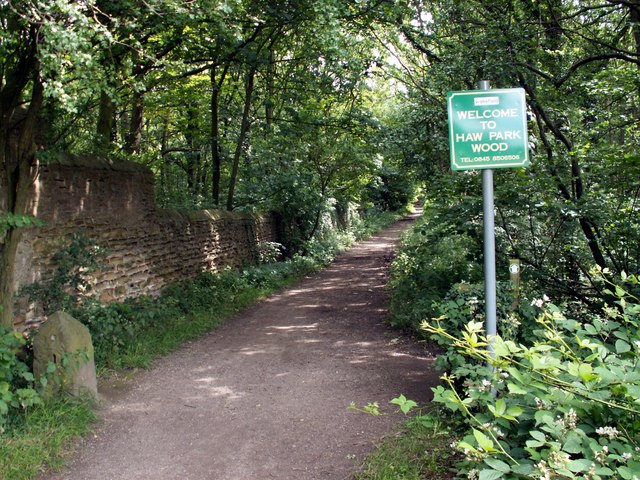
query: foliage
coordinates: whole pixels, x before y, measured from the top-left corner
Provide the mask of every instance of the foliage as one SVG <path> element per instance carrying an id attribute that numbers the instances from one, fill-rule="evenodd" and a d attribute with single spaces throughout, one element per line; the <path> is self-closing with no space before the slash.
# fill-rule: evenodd
<path id="1" fill-rule="evenodd" d="M 7 231 L 12 228 L 17 228 L 35 226 L 43 226 L 44 222 L 34 217 L 27 215 L 8 213 L 2 213 L 0 216 L 0 237 Z"/>
<path id="2" fill-rule="evenodd" d="M 424 479 L 437 480 L 443 480 L 453 478 L 450 471 L 454 457 L 449 447 L 453 434 L 445 418 L 435 410 L 418 416 L 407 421 L 397 433 L 385 438 L 375 452 L 367 457 L 359 472 L 355 476 L 355 480 L 420 480 Z"/>
<path id="3" fill-rule="evenodd" d="M 371 202 L 376 207 L 384 211 L 399 211 L 407 207 L 416 194 L 416 185 L 412 182 L 408 182 L 406 176 L 406 172 L 402 169 L 387 162 L 381 166 L 375 178 L 370 181 L 366 187 L 363 200 Z"/>
<path id="4" fill-rule="evenodd" d="M 67 244 L 55 253 L 52 257 L 52 263 L 56 266 L 52 276 L 40 282 L 36 282 L 24 287 L 20 293 L 27 296 L 30 302 L 38 301 L 43 309 L 46 316 L 60 310 L 70 311 L 87 294 L 91 291 L 91 285 L 88 279 L 88 275 L 103 267 L 99 263 L 104 257 L 105 252 L 94 241 L 79 231 L 72 234 Z"/>
<path id="5" fill-rule="evenodd" d="M 8 480 L 28 480 L 36 477 L 47 466 L 59 468 L 70 451 L 71 443 L 89 432 L 92 424 L 96 421 L 95 407 L 89 399 L 64 396 L 34 407 L 29 410 L 28 414 L 15 417 L 11 429 L 0 435 L 0 478 Z"/>
<path id="6" fill-rule="evenodd" d="M 446 212 L 428 208 L 424 216 L 410 233 L 404 238 L 403 243 L 392 265 L 391 293 L 391 322 L 394 326 L 416 330 L 423 319 L 437 316 L 437 308 L 435 302 L 442 300 L 455 283 L 477 281 L 480 275 L 478 245 L 470 234 L 451 221 L 455 216 L 448 216 Z"/>
<path id="7" fill-rule="evenodd" d="M 524 341 L 515 341 L 498 336 L 491 339 L 484 338 L 482 321 L 469 321 L 460 335 L 454 334 L 438 320 L 424 323 L 423 328 L 449 340 L 460 353 L 477 362 L 454 369 L 443 377 L 447 385 L 434 388 L 436 402 L 442 403 L 463 417 L 468 427 L 468 434 L 456 444 L 466 457 L 462 465 L 469 478 L 513 479 L 534 476 L 545 479 L 556 478 L 632 478 L 640 473 L 640 459 L 636 450 L 640 437 L 637 400 L 640 390 L 639 351 L 640 303 L 620 286 L 612 284 L 610 293 L 618 299 L 596 315 L 585 310 L 571 318 L 553 304 L 535 301 L 542 308 L 533 334 Z M 631 286 L 639 284 L 635 275 L 623 279 Z M 454 386 L 454 380 L 466 379 L 463 390 Z"/>
<path id="8" fill-rule="evenodd" d="M 42 403 L 42 399 L 37 391 L 35 378 L 28 365 L 18 357 L 27 342 L 20 333 L 8 330 L 0 325 L 0 436 L 4 431 L 9 420 L 31 408 Z"/>
<path id="9" fill-rule="evenodd" d="M 602 287 L 588 275 L 593 264 L 617 273 L 639 273 L 638 228 L 638 118 L 637 113 L 639 72 L 637 65 L 639 12 L 636 5 L 591 1 L 579 2 L 558 1 L 541 4 L 523 1 L 493 3 L 476 0 L 466 2 L 415 2 L 397 31 L 386 31 L 385 38 L 399 62 L 384 68 L 390 79 L 403 79 L 407 94 L 393 105 L 394 128 L 387 142 L 402 153 L 405 166 L 425 181 L 430 198 L 442 198 L 451 206 L 466 204 L 465 195 L 476 194 L 480 178 L 472 173 L 449 173 L 445 99 L 447 91 L 474 89 L 479 80 L 490 80 L 494 88 L 523 87 L 527 93 L 531 168 L 496 171 L 495 190 L 498 258 L 515 255 L 548 294 L 596 304 L 603 298 Z M 472 223 L 478 211 L 467 207 L 461 215 Z M 470 190 L 470 179 L 477 186 Z"/>
<path id="10" fill-rule="evenodd" d="M 283 251 L 283 245 L 277 242 L 262 242 L 257 245 L 258 261 L 259 264 L 268 264 L 275 263 L 281 258 Z"/>
<path id="11" fill-rule="evenodd" d="M 454 285 L 442 300 L 436 301 L 432 304 L 435 314 L 432 318 L 449 331 L 454 332 L 462 331 L 471 322 L 483 323 L 485 319 L 484 296 L 484 284 L 472 284 L 462 283 Z M 530 304 L 527 296 L 517 295 L 510 282 L 498 282 L 496 292 L 497 305 L 496 320 L 499 335 L 505 340 L 518 341 L 525 341 L 533 336 L 532 325 L 539 310 Z M 458 379 L 477 374 L 476 368 L 479 363 L 475 363 L 457 349 L 456 345 L 449 338 L 436 334 L 431 334 L 429 338 L 442 347 L 443 351 L 437 358 L 436 367 L 440 370 L 449 372 L 456 371 Z"/>

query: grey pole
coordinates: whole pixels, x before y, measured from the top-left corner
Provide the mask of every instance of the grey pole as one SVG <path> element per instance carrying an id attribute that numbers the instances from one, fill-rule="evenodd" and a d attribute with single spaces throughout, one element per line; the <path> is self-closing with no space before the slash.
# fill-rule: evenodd
<path id="1" fill-rule="evenodd" d="M 496 298 L 496 272 L 495 249 L 495 234 L 494 201 L 493 169 L 483 169 L 482 174 L 483 202 L 484 246 L 485 296 L 486 334 L 488 338 L 496 336 L 497 332 L 496 311 L 497 311 Z M 478 82 L 478 89 L 483 90 L 490 90 L 490 85 L 489 81 L 484 80 Z M 493 346 L 490 340 L 488 347 L 490 356 L 493 357 Z"/>

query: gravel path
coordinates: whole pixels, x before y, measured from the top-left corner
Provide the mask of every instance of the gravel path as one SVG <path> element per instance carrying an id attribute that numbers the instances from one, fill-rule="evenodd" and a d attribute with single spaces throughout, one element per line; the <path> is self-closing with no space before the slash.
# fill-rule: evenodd
<path id="1" fill-rule="evenodd" d="M 130 385 L 105 400 L 102 423 L 63 472 L 41 475 L 41 480 L 132 480 L 137 479 L 282 480 L 349 479 L 379 439 L 392 430 L 393 424 L 402 420 L 399 416 L 373 417 L 348 410 L 348 405 L 379 401 L 382 406 L 399 394 L 421 401 L 430 400 L 430 387 L 438 381 L 433 369 L 433 359 L 420 347 L 385 327 L 387 300 L 385 289 L 388 267 L 401 231 L 411 225 L 409 217 L 337 258 L 327 269 L 235 316 L 216 331 L 156 363 L 153 368 L 136 376 Z"/>

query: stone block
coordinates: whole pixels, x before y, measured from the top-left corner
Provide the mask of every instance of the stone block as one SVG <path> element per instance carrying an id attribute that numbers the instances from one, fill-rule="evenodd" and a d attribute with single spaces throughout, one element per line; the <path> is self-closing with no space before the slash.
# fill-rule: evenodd
<path id="1" fill-rule="evenodd" d="M 59 389 L 66 391 L 76 396 L 85 392 L 97 397 L 97 383 L 93 348 L 91 336 L 86 326 L 65 312 L 57 312 L 52 315 L 39 328 L 33 341 L 34 359 L 34 373 L 38 378 L 46 374 L 49 362 L 53 362 L 58 368 L 54 374 L 58 381 L 49 383 L 49 394 L 55 393 Z"/>

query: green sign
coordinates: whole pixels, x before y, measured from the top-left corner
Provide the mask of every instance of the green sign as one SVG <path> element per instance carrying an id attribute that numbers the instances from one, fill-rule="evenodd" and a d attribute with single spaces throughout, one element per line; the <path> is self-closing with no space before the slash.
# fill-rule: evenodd
<path id="1" fill-rule="evenodd" d="M 449 92 L 447 96 L 449 127 L 450 156 L 452 170 L 486 169 L 524 167 L 529 164 L 528 141 L 525 92 L 522 88 L 512 89 L 478 90 Z"/>

